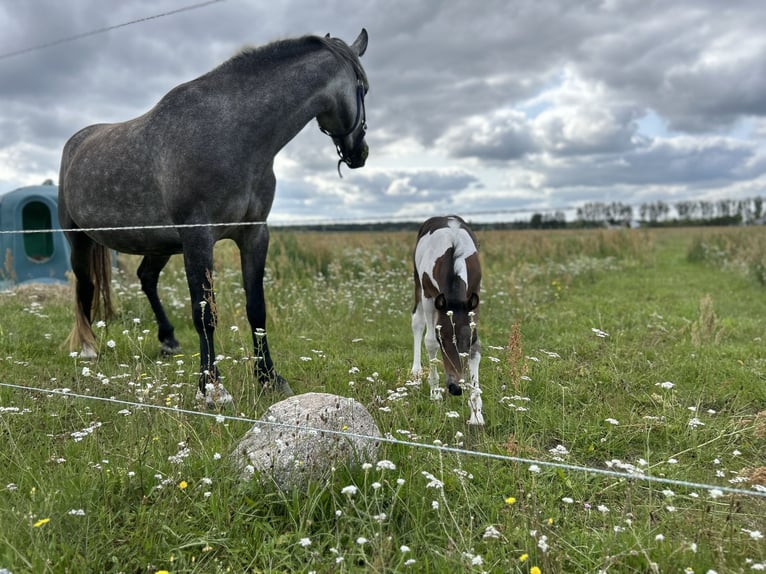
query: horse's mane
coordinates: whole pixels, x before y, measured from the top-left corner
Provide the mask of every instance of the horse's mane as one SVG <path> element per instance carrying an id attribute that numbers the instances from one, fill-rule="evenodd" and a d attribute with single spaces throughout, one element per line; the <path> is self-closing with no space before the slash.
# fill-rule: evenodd
<path id="1" fill-rule="evenodd" d="M 262 71 L 290 59 L 297 58 L 324 48 L 328 49 L 333 54 L 343 63 L 351 67 L 357 77 L 363 82 L 365 90 L 369 88 L 366 74 L 353 50 L 342 40 L 338 38 L 308 35 L 298 38 L 281 40 L 257 47 L 248 46 L 243 48 L 228 60 L 214 70 L 257 70 Z"/>

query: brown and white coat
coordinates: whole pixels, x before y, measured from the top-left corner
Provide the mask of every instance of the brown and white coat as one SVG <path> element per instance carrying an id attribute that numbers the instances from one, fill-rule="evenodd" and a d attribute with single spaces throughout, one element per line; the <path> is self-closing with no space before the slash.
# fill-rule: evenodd
<path id="1" fill-rule="evenodd" d="M 435 364 L 437 353 L 441 349 L 448 392 L 453 395 L 461 395 L 464 385 L 469 392 L 470 417 L 468 424 L 483 425 L 482 402 L 479 381 L 480 343 L 476 327 L 478 318 L 481 271 L 476 237 L 464 220 L 457 216 L 432 217 L 424 222 L 419 230 L 414 253 L 415 304 L 412 316 L 412 328 L 414 340 L 412 374 L 417 380 L 422 376 L 421 347 L 425 328 L 425 343 L 430 365 L 428 378 L 431 400 L 441 400 L 443 389 L 439 384 L 439 375 Z M 470 380 L 467 386 L 464 377 L 466 356 Z"/>

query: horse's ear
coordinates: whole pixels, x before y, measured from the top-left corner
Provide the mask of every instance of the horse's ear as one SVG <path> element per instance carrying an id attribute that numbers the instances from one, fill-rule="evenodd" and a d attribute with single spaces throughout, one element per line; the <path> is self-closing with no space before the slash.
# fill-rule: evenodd
<path id="1" fill-rule="evenodd" d="M 368 42 L 368 35 L 366 29 L 364 27 L 357 38 L 353 43 L 351 47 L 354 50 L 358 57 L 362 57 L 366 50 Z"/>
<path id="2" fill-rule="evenodd" d="M 468 307 L 469 311 L 473 311 L 478 307 L 479 303 L 479 297 L 478 293 L 473 292 L 469 298 L 468 303 Z"/>
<path id="3" fill-rule="evenodd" d="M 438 311 L 445 311 L 447 307 L 447 302 L 446 297 L 443 293 L 439 293 L 435 299 L 434 303 L 435 307 Z"/>
<path id="4" fill-rule="evenodd" d="M 326 39 L 329 39 L 331 37 L 330 33 L 327 33 L 325 36 Z"/>

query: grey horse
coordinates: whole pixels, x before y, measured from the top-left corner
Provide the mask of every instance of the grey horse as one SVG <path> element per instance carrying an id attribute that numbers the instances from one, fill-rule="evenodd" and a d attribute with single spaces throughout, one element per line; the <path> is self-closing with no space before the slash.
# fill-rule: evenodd
<path id="1" fill-rule="evenodd" d="M 110 292 L 111 250 L 143 256 L 137 274 L 158 323 L 158 336 L 163 352 L 175 353 L 180 347 L 157 293 L 159 274 L 173 254 L 182 253 L 191 299 L 192 318 L 199 337 L 200 359 L 199 395 L 210 407 L 231 402 L 215 364 L 214 333 L 216 322 L 213 286 L 213 246 L 219 239 L 232 239 L 239 247 L 248 318 L 255 348 L 255 375 L 260 382 L 284 394 L 293 394 L 287 381 L 276 372 L 265 335 L 266 317 L 263 282 L 269 237 L 266 221 L 275 193 L 274 157 L 313 117 L 335 144 L 341 162 L 353 168 L 364 166 L 368 153 L 364 99 L 370 86 L 359 60 L 367 48 L 368 36 L 364 28 L 351 46 L 338 38 L 311 36 L 279 41 L 257 48 L 246 49 L 204 75 L 174 88 L 144 115 L 121 123 L 91 125 L 74 134 L 64 146 L 60 173 L 59 219 L 71 247 L 71 264 L 75 276 L 76 322 L 67 342 L 84 356 L 96 356 L 96 339 L 90 324 L 98 312 L 108 317 L 112 311 Z"/>

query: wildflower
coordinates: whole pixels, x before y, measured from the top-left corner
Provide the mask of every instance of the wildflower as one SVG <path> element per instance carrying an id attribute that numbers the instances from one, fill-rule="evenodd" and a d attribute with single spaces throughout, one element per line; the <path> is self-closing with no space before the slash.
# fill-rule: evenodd
<path id="1" fill-rule="evenodd" d="M 704 426 L 705 424 L 699 418 L 695 417 L 693 417 L 693 418 L 689 420 L 688 425 L 690 427 L 693 429 L 697 428 L 699 426 Z"/>
<path id="2" fill-rule="evenodd" d="M 303 547 L 307 547 L 311 545 L 312 542 L 311 542 L 310 538 L 304 537 L 299 540 L 298 544 Z"/>
<path id="3" fill-rule="evenodd" d="M 221 458 L 221 454 L 217 452 L 213 454 L 213 460 L 220 460 Z"/>
<path id="4" fill-rule="evenodd" d="M 591 328 L 592 332 L 598 337 L 602 338 L 609 337 L 608 333 L 600 329 L 596 328 Z"/>
<path id="5" fill-rule="evenodd" d="M 112 349 L 116 347 L 116 343 L 114 340 L 110 339 L 106 342 L 107 347 L 112 348 Z"/>
<path id="6" fill-rule="evenodd" d="M 539 567 L 535 566 L 533 566 L 530 570 L 530 574 L 541 574 L 541 570 Z"/>
<path id="7" fill-rule="evenodd" d="M 531 464 L 528 470 L 533 473 L 540 473 L 541 471 L 540 467 L 536 464 Z"/>
<path id="8" fill-rule="evenodd" d="M 366 462 L 361 465 L 362 470 L 366 471 L 372 468 L 372 466 L 370 463 Z"/>
<path id="9" fill-rule="evenodd" d="M 422 471 L 423 476 L 427 478 L 430 482 L 425 486 L 428 488 L 443 489 L 444 483 L 431 474 L 426 471 Z"/>
<path id="10" fill-rule="evenodd" d="M 657 383 L 654 385 L 663 388 L 661 389 L 669 390 L 675 387 L 674 383 L 673 383 L 669 381 L 664 381 L 666 382 Z"/>
<path id="11" fill-rule="evenodd" d="M 416 563 L 416 560 L 414 559 L 409 559 L 403 563 L 406 566 L 410 566 Z"/>
<path id="12" fill-rule="evenodd" d="M 615 426 L 617 426 L 619 425 L 619 421 L 613 418 L 608 418 L 604 421 Z"/>
<path id="13" fill-rule="evenodd" d="M 563 503 L 569 504 L 573 504 L 574 500 L 570 497 L 564 497 L 561 499 Z"/>
<path id="14" fill-rule="evenodd" d="M 663 534 L 660 533 L 655 536 L 655 541 L 660 542 L 664 541 L 665 538 Z"/>
<path id="15" fill-rule="evenodd" d="M 188 485 L 187 481 L 183 480 L 178 484 L 179 489 L 183 490 L 187 488 L 188 486 Z"/>
<path id="16" fill-rule="evenodd" d="M 501 534 L 497 528 L 493 525 L 489 525 L 485 530 L 482 537 L 484 539 L 496 539 L 500 538 Z"/>
<path id="17" fill-rule="evenodd" d="M 410 552 L 411 550 L 408 546 L 404 545 L 401 545 L 400 548 L 400 552 L 405 553 Z"/>
<path id="18" fill-rule="evenodd" d="M 598 505 L 597 508 L 598 511 L 603 513 L 607 513 L 611 511 L 610 510 L 607 506 L 603 505 Z"/>
<path id="19" fill-rule="evenodd" d="M 764 535 L 758 530 L 752 530 L 744 529 L 743 527 L 742 532 L 748 533 L 751 539 L 756 540 L 760 540 L 764 538 Z"/>
<path id="20" fill-rule="evenodd" d="M 544 553 L 548 551 L 549 546 L 547 542 L 547 536 L 542 534 L 538 540 L 537 547 Z"/>
<path id="21" fill-rule="evenodd" d="M 351 496 L 355 495 L 358 491 L 358 488 L 354 485 L 348 485 L 341 490 L 341 493 L 346 495 Z"/>
<path id="22" fill-rule="evenodd" d="M 529 557 L 529 556 L 526 552 L 519 557 L 519 561 L 521 562 L 525 562 Z"/>
<path id="23" fill-rule="evenodd" d="M 37 528 L 42 526 L 50 522 L 50 518 L 44 518 L 39 520 L 33 524 L 33 527 Z"/>
<path id="24" fill-rule="evenodd" d="M 719 489 L 715 488 L 709 490 L 709 494 L 711 498 L 716 499 L 722 496 L 723 496 L 723 492 Z"/>
<path id="25" fill-rule="evenodd" d="M 505 498 L 505 503 L 508 505 L 512 505 L 516 502 L 516 498 L 512 496 L 510 496 Z"/>
<path id="26" fill-rule="evenodd" d="M 359 537 L 356 539 L 356 543 L 359 545 L 363 545 L 367 543 L 368 541 L 368 539 L 364 537 Z"/>
<path id="27" fill-rule="evenodd" d="M 439 502 L 435 500 L 433 500 L 431 504 L 432 509 L 434 510 L 438 510 L 439 508 Z"/>

